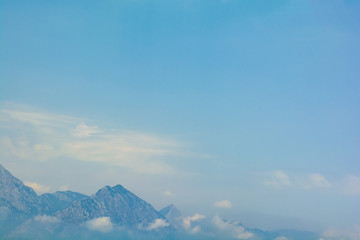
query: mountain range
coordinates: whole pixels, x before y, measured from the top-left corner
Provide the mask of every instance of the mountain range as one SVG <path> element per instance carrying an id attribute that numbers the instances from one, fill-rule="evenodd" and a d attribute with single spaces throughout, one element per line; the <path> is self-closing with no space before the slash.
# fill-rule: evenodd
<path id="1" fill-rule="evenodd" d="M 199 213 L 192 216 L 185 216 L 172 204 L 158 211 L 153 206 L 119 184 L 113 187 L 105 186 L 90 196 L 70 191 L 60 191 L 53 193 L 46 193 L 39 196 L 34 190 L 15 177 L 0 164 L 0 239 L 120 239 L 232 239 L 275 240 L 284 239 L 318 240 L 316 233 L 289 230 L 270 232 L 263 231 L 259 229 L 251 229 L 247 228 L 237 221 L 229 221 L 216 216 L 207 218 Z"/>

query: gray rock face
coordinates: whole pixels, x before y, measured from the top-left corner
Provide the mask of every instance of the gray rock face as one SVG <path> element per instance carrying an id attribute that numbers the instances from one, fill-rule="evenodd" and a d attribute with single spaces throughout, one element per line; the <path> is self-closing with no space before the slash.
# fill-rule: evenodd
<path id="1" fill-rule="evenodd" d="M 29 219 L 38 215 L 48 214 L 47 215 L 63 209 L 68 206 L 74 201 L 86 198 L 87 196 L 82 194 L 69 191 L 61 192 L 49 193 L 38 196 L 32 188 L 24 185 L 22 181 L 15 177 L 0 164 L 0 237 L 8 233 Z"/>
<path id="2" fill-rule="evenodd" d="M 120 185 L 112 187 L 108 186 L 101 189 L 96 193 L 89 197 L 79 193 L 68 191 L 62 192 L 48 193 L 38 196 L 33 189 L 24 185 L 23 182 L 13 176 L 4 167 L 0 165 L 0 237 L 6 235 L 10 238 L 24 238 L 50 237 L 77 232 L 80 234 L 87 233 L 89 230 L 87 222 L 99 218 L 108 217 L 115 229 L 125 229 L 137 231 L 164 230 L 166 233 L 174 229 L 168 225 L 166 218 L 156 211 L 151 205 L 140 198 Z M 160 228 L 155 224 L 161 224 Z"/>
<path id="3" fill-rule="evenodd" d="M 0 164 L 0 237 L 8 233 L 17 226 L 33 216 L 39 212 L 40 208 L 39 199 L 37 195 L 33 189 L 24 185 L 20 180 L 16 178 Z"/>
<path id="4" fill-rule="evenodd" d="M 88 226 L 89 222 L 106 217 L 108 218 L 113 229 L 109 234 L 116 239 L 124 233 L 123 231 L 132 231 L 136 233 L 146 232 L 146 236 L 150 236 L 149 226 L 160 219 L 167 223 L 165 218 L 152 207 L 151 205 L 140 198 L 120 185 L 112 187 L 108 186 L 101 189 L 92 196 L 79 200 L 73 202 L 66 208 L 51 215 L 36 216 L 30 219 L 14 230 L 9 236 L 14 239 L 20 238 L 26 235 L 29 239 L 50 238 L 60 236 L 66 239 L 76 235 L 78 239 L 86 238 L 94 234 L 98 234 L 97 230 Z M 164 226 L 154 231 L 158 233 L 168 233 L 174 230 L 171 226 Z"/>
<path id="5" fill-rule="evenodd" d="M 42 212 L 43 213 L 47 214 L 51 214 L 55 212 L 63 209 L 70 205 L 72 202 L 83 199 L 88 198 L 88 196 L 80 193 L 69 191 L 58 191 L 54 193 L 47 193 L 40 195 L 41 208 Z"/>
<path id="6" fill-rule="evenodd" d="M 29 187 L 24 185 L 23 182 L 16 178 L 0 164 L 0 198 L 4 199 L 11 203 L 12 206 L 19 210 L 29 214 L 32 214 L 39 211 L 39 198 L 33 189 Z"/>
<path id="7" fill-rule="evenodd" d="M 67 208 L 54 214 L 54 216 L 63 221 L 69 223 L 81 223 L 95 218 L 104 217 L 110 217 L 112 222 L 119 225 L 131 227 L 136 226 L 139 224 L 149 224 L 153 222 L 157 219 L 165 219 L 162 215 L 157 212 L 152 206 L 129 191 L 120 185 L 118 185 L 113 187 L 107 186 L 101 189 L 89 198 L 74 202 Z"/>
<path id="8" fill-rule="evenodd" d="M 79 193 L 68 191 L 58 191 L 54 193 L 48 193 L 38 196 L 33 189 L 29 187 L 24 185 L 22 181 L 21 181 L 15 177 L 0 164 L 0 198 L 5 200 L 18 210 L 30 215 L 43 214 L 51 214 L 55 212 L 63 209 L 68 206 L 74 201 L 83 199 L 87 197 L 86 195 Z"/>

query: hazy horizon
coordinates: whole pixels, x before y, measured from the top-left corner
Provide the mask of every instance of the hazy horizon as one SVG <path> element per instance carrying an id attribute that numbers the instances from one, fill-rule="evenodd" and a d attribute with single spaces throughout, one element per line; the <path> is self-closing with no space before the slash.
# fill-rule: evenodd
<path id="1" fill-rule="evenodd" d="M 270 230 L 284 228 L 314 231 L 355 239 L 360 236 L 360 147 L 360 44 L 360 0 L 315 1 L 305 0 L 286 1 L 240 0 L 165 0 L 43 1 L 0 0 L 0 98 L 1 164 L 16 176 L 35 189 L 38 194 L 66 189 L 91 195 L 103 186 L 120 184 L 150 203 L 158 210 L 172 203 L 187 215 L 200 214 L 238 220 L 247 226 Z"/>

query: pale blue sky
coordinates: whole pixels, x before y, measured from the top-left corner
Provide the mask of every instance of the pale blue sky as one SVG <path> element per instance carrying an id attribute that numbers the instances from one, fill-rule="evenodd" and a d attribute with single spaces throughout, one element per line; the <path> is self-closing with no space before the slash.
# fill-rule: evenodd
<path id="1" fill-rule="evenodd" d="M 287 1 L 233 0 L 216 0 L 147 1 L 143 0 L 67 1 L 36 1 L 0 0 L 0 57 L 1 105 L 3 165 L 24 180 L 49 186 L 52 192 L 65 185 L 74 190 L 91 193 L 103 185 L 121 183 L 158 207 L 173 202 L 188 212 L 201 212 L 235 218 L 254 226 L 267 228 L 294 227 L 322 231 L 327 228 L 351 228 L 359 225 L 360 167 L 360 80 L 360 1 L 352 0 Z M 233 210 L 213 208 L 213 202 L 227 200 L 233 203 Z M 96 156 L 82 153 L 97 148 Z M 172 192 L 167 196 L 161 194 L 166 191 Z M 71 146 L 80 146 L 75 151 Z"/>

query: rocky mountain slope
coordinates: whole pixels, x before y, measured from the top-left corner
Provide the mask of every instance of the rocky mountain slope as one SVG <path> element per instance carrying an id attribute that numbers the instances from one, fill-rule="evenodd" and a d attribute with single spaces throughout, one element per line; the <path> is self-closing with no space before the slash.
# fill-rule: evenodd
<path id="1" fill-rule="evenodd" d="M 83 194 L 69 191 L 49 193 L 38 196 L 33 189 L 24 185 L 23 182 L 16 178 L 8 171 L 4 167 L 0 165 L 0 237 L 6 235 L 10 238 L 16 239 L 25 237 L 34 239 L 52 237 L 60 235 L 67 236 L 72 233 L 76 233 L 83 234 L 90 231 L 103 231 L 106 227 L 110 228 L 123 229 L 148 232 L 149 231 L 170 232 L 174 230 L 170 225 L 167 220 L 148 203 L 137 196 L 120 185 L 112 187 L 108 186 L 102 188 L 90 197 Z"/>
<path id="2" fill-rule="evenodd" d="M 115 223 L 124 226 L 132 226 L 140 224 L 144 225 L 152 223 L 157 219 L 165 219 L 162 215 L 157 212 L 151 205 L 138 197 L 120 185 L 118 185 L 113 187 L 107 186 L 101 189 L 89 198 L 74 202 L 68 207 L 61 211 L 55 213 L 54 216 L 65 222 L 72 223 L 81 223 L 95 218 L 104 217 L 108 217 Z"/>
<path id="3" fill-rule="evenodd" d="M 29 187 L 24 185 L 23 182 L 16 178 L 0 164 L 0 198 L 8 201 L 13 206 L 17 209 L 26 213 L 31 214 L 35 213 L 39 211 L 40 200 L 38 196 L 33 189 Z"/>
<path id="4" fill-rule="evenodd" d="M 47 193 L 40 195 L 40 198 L 42 213 L 47 214 L 51 214 L 57 211 L 61 210 L 65 208 L 75 201 L 80 200 L 87 198 L 88 198 L 88 196 L 80 193 L 69 191 L 58 191 L 54 193 Z"/>
<path id="5" fill-rule="evenodd" d="M 90 197 L 83 194 L 69 191 L 49 193 L 38 196 L 32 188 L 26 186 L 2 166 L 0 164 L 0 239 L 41 239 L 45 240 L 50 239 L 145 239 L 197 239 L 237 239 L 260 240 L 288 239 L 299 240 L 316 240 L 320 238 L 316 233 L 292 230 L 270 231 L 264 231 L 255 228 L 251 229 L 244 226 L 238 221 L 222 219 L 216 215 L 208 218 L 200 214 L 196 214 L 192 216 L 185 216 L 172 204 L 157 212 L 151 205 L 120 185 L 103 187 Z"/>
<path id="6" fill-rule="evenodd" d="M 50 214 L 63 209 L 76 200 L 87 198 L 88 196 L 78 193 L 68 191 L 62 192 L 49 193 L 38 196 L 33 189 L 23 184 L 23 182 L 14 176 L 0 164 L 0 237 L 3 235 L 8 233 L 16 227 L 20 225 L 27 220 L 35 216 L 45 214 Z"/>

